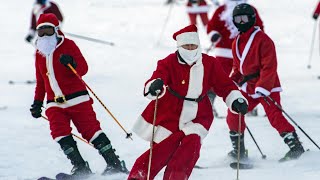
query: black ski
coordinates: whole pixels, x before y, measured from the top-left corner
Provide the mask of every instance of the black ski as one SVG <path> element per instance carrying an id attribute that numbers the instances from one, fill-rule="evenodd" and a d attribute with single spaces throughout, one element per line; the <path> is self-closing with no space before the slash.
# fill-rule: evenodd
<path id="1" fill-rule="evenodd" d="M 208 169 L 210 167 L 196 165 L 193 167 L 196 169 Z"/>
<path id="2" fill-rule="evenodd" d="M 95 174 L 90 174 L 82 176 L 72 175 L 65 173 L 58 173 L 56 176 L 56 180 L 77 180 L 86 179 L 93 175 Z"/>
<path id="3" fill-rule="evenodd" d="M 252 169 L 254 167 L 253 164 L 249 163 L 245 163 L 241 162 L 239 164 L 239 169 Z M 236 162 L 232 162 L 231 164 L 230 162 L 230 167 L 233 169 L 237 169 L 238 167 L 238 163 Z"/>
<path id="4" fill-rule="evenodd" d="M 31 80 L 21 81 L 14 81 L 10 80 L 8 83 L 12 85 L 17 84 L 34 84 L 37 82 L 35 80 Z"/>
<path id="5" fill-rule="evenodd" d="M 38 178 L 38 180 L 57 180 L 55 179 L 54 179 L 46 177 L 40 177 L 42 178 Z"/>

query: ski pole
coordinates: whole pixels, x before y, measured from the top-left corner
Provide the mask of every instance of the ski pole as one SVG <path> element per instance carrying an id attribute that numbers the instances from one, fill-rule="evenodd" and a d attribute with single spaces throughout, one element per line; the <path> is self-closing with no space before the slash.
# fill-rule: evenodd
<path id="1" fill-rule="evenodd" d="M 214 43 L 212 43 L 209 48 L 206 49 L 206 54 L 208 54 L 214 47 L 215 46 Z"/>
<path id="2" fill-rule="evenodd" d="M 114 46 L 114 43 L 112 42 L 110 42 L 98 39 L 93 38 L 80 35 L 66 32 L 63 33 L 69 36 L 77 38 L 82 39 L 93 42 L 98 43 L 104 44 L 112 46 Z"/>
<path id="3" fill-rule="evenodd" d="M 84 139 L 72 133 L 70 134 L 75 137 L 89 145 L 93 147 L 94 147 L 92 144 L 88 142 Z M 49 121 L 47 117 L 43 116 L 41 116 L 42 118 L 48 121 Z"/>
<path id="4" fill-rule="evenodd" d="M 272 98 L 270 96 L 266 96 L 262 94 L 262 95 L 266 97 L 272 102 L 273 102 L 273 104 L 277 106 L 277 108 L 283 112 L 298 128 L 303 132 L 316 147 L 320 150 L 320 148 L 307 133 L 289 116 L 290 115 L 285 112 L 287 111 L 284 111 L 282 107 Z"/>
<path id="5" fill-rule="evenodd" d="M 315 21 L 313 31 L 312 37 L 310 50 L 308 63 L 307 68 L 310 69 L 311 69 L 311 64 L 313 52 L 314 46 L 314 42 L 317 26 L 317 21 Z"/>
<path id="6" fill-rule="evenodd" d="M 266 159 L 266 155 L 262 153 L 262 152 L 254 137 L 249 128 L 248 127 L 247 125 L 246 128 L 248 131 L 251 137 L 256 145 L 256 146 L 261 154 L 262 155 L 262 159 Z"/>
<path id="7" fill-rule="evenodd" d="M 71 65 L 72 64 L 67 64 L 67 65 L 72 71 L 79 79 L 89 90 L 95 97 L 104 108 L 114 120 L 122 129 L 126 134 L 126 138 L 131 138 L 129 139 L 133 140 L 132 137 L 132 133 L 128 133 L 125 129 L 121 124 L 115 117 L 111 112 L 98 97 L 93 91 L 85 82 L 77 72 Z"/>
<path id="8" fill-rule="evenodd" d="M 160 92 L 160 90 L 157 90 L 156 93 L 155 107 L 154 110 L 153 125 L 152 132 L 152 137 L 150 143 L 150 147 L 149 160 L 148 165 L 147 180 L 151 179 L 150 178 L 151 165 L 152 157 L 152 153 L 153 145 L 155 130 L 155 124 L 157 111 L 158 101 L 159 96 Z"/>
<path id="9" fill-rule="evenodd" d="M 238 145 L 237 160 L 237 180 L 239 180 L 239 176 L 240 162 L 240 149 L 241 133 L 241 113 L 239 113 L 239 120 L 238 135 Z"/>
<path id="10" fill-rule="evenodd" d="M 159 46 L 160 42 L 161 39 L 164 33 L 166 27 L 168 23 L 169 19 L 170 16 L 174 5 L 174 3 L 170 3 L 169 9 L 167 14 L 163 27 L 162 25 L 162 29 L 158 40 L 156 46 Z"/>

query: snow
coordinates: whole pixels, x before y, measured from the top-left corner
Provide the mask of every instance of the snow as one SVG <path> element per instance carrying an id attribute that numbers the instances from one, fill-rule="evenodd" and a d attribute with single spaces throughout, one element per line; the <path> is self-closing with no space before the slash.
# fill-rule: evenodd
<path id="1" fill-rule="evenodd" d="M 114 47 L 94 43 L 73 38 L 81 49 L 89 64 L 89 73 L 83 78 L 87 83 L 129 132 L 135 120 L 149 101 L 142 96 L 143 85 L 145 81 L 151 74 L 156 66 L 157 60 L 163 58 L 175 50 L 175 42 L 171 37 L 174 32 L 188 24 L 185 6 L 180 3 L 171 8 L 169 21 L 165 23 L 166 17 L 169 11 L 169 7 L 163 5 L 166 0 L 111 0 L 71 1 L 55 0 L 60 6 L 65 17 L 63 31 L 101 39 L 114 42 Z M 12 86 L 8 84 L 8 80 L 21 81 L 34 80 L 34 48 L 23 41 L 28 29 L 33 0 L 22 1 L 2 1 L 0 9 L 0 34 L 2 34 L 0 46 L 0 92 L 1 96 L 0 107 L 7 106 L 7 110 L 0 110 L 1 123 L 0 130 L 0 180 L 12 180 L 35 179 L 44 175 L 53 177 L 57 172 L 70 172 L 71 164 L 60 149 L 58 144 L 52 140 L 47 122 L 42 119 L 33 119 L 28 110 L 33 100 L 34 90 L 34 85 L 17 84 Z M 311 17 L 317 2 L 316 0 L 303 1 L 299 0 L 271 0 L 267 1 L 250 1 L 258 10 L 264 22 L 266 31 L 275 42 L 278 54 L 279 73 L 284 91 L 282 95 L 282 103 L 284 108 L 292 117 L 316 142 L 320 145 L 320 136 L 318 128 L 320 124 L 319 104 L 320 100 L 319 92 L 320 84 L 318 78 L 320 65 L 318 48 L 319 36 L 315 36 L 315 48 L 313 52 L 312 69 L 307 69 L 311 41 L 314 22 Z M 303 133 L 296 128 L 305 148 L 310 150 L 298 160 L 280 164 L 276 162 L 289 150 L 277 133 L 270 125 L 265 117 L 247 118 L 247 123 L 263 152 L 267 155 L 267 159 L 263 160 L 249 135 L 246 135 L 246 144 L 250 156 L 255 163 L 256 169 L 240 171 L 240 179 L 251 180 L 268 180 L 272 179 L 295 180 L 320 180 L 320 152 Z M 236 171 L 231 169 L 226 161 L 226 154 L 232 148 L 228 135 L 228 129 L 224 119 L 216 119 L 207 138 L 204 140 L 198 165 L 210 167 L 206 169 L 195 169 L 190 178 L 194 180 L 199 179 L 207 180 L 218 179 L 236 179 Z M 94 106 L 103 129 L 110 139 L 121 159 L 125 160 L 129 169 L 140 154 L 148 149 L 149 144 L 133 134 L 133 141 L 125 139 L 125 134 L 96 100 Z M 90 164 L 91 169 L 98 174 L 105 168 L 105 162 L 95 149 L 78 140 L 79 148 L 83 156 Z M 200 24 L 199 29 L 203 48 L 209 47 L 209 42 L 204 29 Z M 220 114 L 224 115 L 226 108 L 222 101 L 218 98 L 216 105 Z M 111 176 L 107 179 L 125 179 L 126 175 Z M 263 109 L 259 105 L 259 114 L 264 115 Z M 155 178 L 162 179 L 163 171 Z M 97 175 L 91 179 L 105 179 Z M 78 134 L 74 127 L 73 133 Z"/>

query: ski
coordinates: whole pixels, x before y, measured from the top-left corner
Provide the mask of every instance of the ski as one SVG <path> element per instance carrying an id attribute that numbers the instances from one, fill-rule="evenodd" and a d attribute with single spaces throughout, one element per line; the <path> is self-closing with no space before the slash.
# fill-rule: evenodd
<path id="1" fill-rule="evenodd" d="M 90 174 L 82 176 L 72 175 L 65 173 L 58 173 L 56 176 L 56 180 L 77 180 L 86 179 L 93 175 L 94 174 Z"/>
<path id="2" fill-rule="evenodd" d="M 239 164 L 239 169 L 252 169 L 254 167 L 253 164 L 249 163 L 245 163 L 241 162 Z M 230 167 L 233 169 L 237 169 L 238 167 L 238 162 L 232 162 L 231 164 L 230 162 Z"/>
<path id="3" fill-rule="evenodd" d="M 38 178 L 38 180 L 57 180 L 55 179 L 54 179 L 46 177 L 40 177 L 42 178 Z"/>
<path id="4" fill-rule="evenodd" d="M 208 169 L 210 167 L 196 165 L 193 167 L 196 169 Z"/>
<path id="5" fill-rule="evenodd" d="M 35 84 L 36 82 L 36 80 L 32 80 L 20 81 L 14 81 L 10 80 L 8 83 L 12 85 L 17 84 Z"/>

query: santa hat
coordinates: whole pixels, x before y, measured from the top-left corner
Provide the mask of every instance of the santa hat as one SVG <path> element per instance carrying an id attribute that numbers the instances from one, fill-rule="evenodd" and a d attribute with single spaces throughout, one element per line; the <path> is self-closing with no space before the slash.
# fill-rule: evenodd
<path id="1" fill-rule="evenodd" d="M 177 46 L 179 47 L 183 45 L 190 44 L 194 44 L 199 46 L 200 44 L 199 36 L 197 32 L 197 27 L 194 25 L 190 25 L 178 31 L 173 34 L 173 39 L 177 41 Z"/>
<path id="2" fill-rule="evenodd" d="M 37 29 L 40 27 L 45 25 L 54 27 L 58 27 L 59 25 L 59 21 L 57 17 L 56 18 L 55 14 L 51 13 L 47 13 L 45 14 L 41 14 L 37 22 L 36 30 Z"/>

